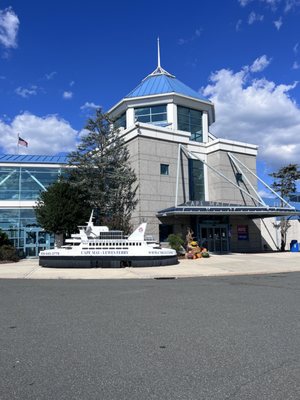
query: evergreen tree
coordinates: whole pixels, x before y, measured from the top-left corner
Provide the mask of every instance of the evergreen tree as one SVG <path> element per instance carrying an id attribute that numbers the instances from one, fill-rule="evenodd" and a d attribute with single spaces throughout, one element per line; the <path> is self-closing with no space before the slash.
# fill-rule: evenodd
<path id="1" fill-rule="evenodd" d="M 99 217 L 97 223 L 107 225 L 112 229 L 119 229 L 128 233 L 131 229 L 130 224 L 130 220 L 132 212 L 137 205 L 136 194 L 137 188 L 135 171 L 131 168 L 129 161 L 129 152 L 125 143 L 121 137 L 118 130 L 113 128 L 113 124 L 108 115 L 103 113 L 100 109 L 96 111 L 95 118 L 90 118 L 85 128 L 86 132 L 82 137 L 81 142 L 76 150 L 69 155 L 70 173 L 70 177 L 71 181 L 81 188 L 88 195 L 90 207 L 96 209 L 95 217 Z"/>
<path id="2" fill-rule="evenodd" d="M 275 179 L 272 185 L 271 185 L 274 190 L 279 193 L 282 198 L 288 200 L 290 195 L 296 192 L 296 181 L 300 179 L 300 172 L 297 164 L 290 164 L 281 168 L 276 172 L 268 174 Z M 286 217 L 281 217 L 278 225 L 275 226 L 280 229 L 281 237 L 281 243 L 280 250 L 283 251 L 285 250 L 287 233 L 288 230 L 291 225 Z M 285 204 L 281 201 L 281 207 Z"/>
<path id="3" fill-rule="evenodd" d="M 55 233 L 57 235 L 66 234 L 69 236 L 77 230 L 77 226 L 85 224 L 89 218 L 91 210 L 88 206 L 86 194 L 81 191 L 81 189 L 64 180 L 60 180 L 50 185 L 46 191 L 41 192 L 40 196 L 39 196 L 35 210 L 37 221 L 46 231 Z"/>

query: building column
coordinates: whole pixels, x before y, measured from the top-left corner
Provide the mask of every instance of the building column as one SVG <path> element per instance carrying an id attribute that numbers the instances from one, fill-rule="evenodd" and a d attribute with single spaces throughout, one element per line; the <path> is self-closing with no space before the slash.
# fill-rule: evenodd
<path id="1" fill-rule="evenodd" d="M 126 128 L 128 128 L 134 125 L 135 123 L 135 118 L 134 109 L 135 108 L 131 107 L 126 110 Z"/>
<path id="2" fill-rule="evenodd" d="M 208 115 L 207 111 L 203 111 L 202 116 L 202 126 L 203 142 L 206 143 L 208 142 Z"/>
<path id="3" fill-rule="evenodd" d="M 167 119 L 168 123 L 172 124 L 172 130 L 177 130 L 177 105 L 173 103 L 168 103 L 167 106 Z"/>

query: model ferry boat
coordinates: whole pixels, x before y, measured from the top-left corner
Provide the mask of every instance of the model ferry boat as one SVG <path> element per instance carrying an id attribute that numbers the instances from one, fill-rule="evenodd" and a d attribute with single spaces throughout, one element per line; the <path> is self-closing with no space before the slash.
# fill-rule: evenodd
<path id="1" fill-rule="evenodd" d="M 87 226 L 79 226 L 79 233 L 70 235 L 72 237 L 66 240 L 66 245 L 54 249 L 41 251 L 39 254 L 39 265 L 44 267 L 61 268 L 111 268 L 134 267 L 140 267 L 163 266 L 177 264 L 178 262 L 176 251 L 172 249 L 163 248 L 155 241 L 145 239 L 146 223 L 142 223 L 129 237 L 125 237 L 122 231 L 109 230 L 107 226 L 95 226 L 92 221 L 93 217 L 93 211 Z"/>

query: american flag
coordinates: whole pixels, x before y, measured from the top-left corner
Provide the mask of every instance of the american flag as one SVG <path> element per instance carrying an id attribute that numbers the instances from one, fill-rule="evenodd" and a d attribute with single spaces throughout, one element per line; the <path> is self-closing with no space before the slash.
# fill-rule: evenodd
<path id="1" fill-rule="evenodd" d="M 27 141 L 23 139 L 19 136 L 18 139 L 18 145 L 19 145 L 23 146 L 28 147 L 28 143 Z"/>

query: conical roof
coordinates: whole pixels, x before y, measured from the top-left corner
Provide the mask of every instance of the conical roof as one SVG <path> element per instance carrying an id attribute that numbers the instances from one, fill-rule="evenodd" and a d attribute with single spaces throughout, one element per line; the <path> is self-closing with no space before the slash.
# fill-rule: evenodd
<path id="1" fill-rule="evenodd" d="M 160 56 L 160 52 L 159 37 L 157 40 L 157 68 L 150 74 L 134 89 L 124 98 L 130 98 L 147 96 L 171 93 L 175 93 L 194 98 L 198 100 L 207 101 L 197 92 L 178 80 L 175 76 L 171 74 L 161 67 Z"/>
<path id="2" fill-rule="evenodd" d="M 203 98 L 200 94 L 183 83 L 177 79 L 172 75 L 162 69 L 158 72 L 155 71 L 151 74 L 146 77 L 139 85 L 128 94 L 125 98 L 141 97 L 145 96 L 170 93 L 175 93 L 194 98 L 198 100 L 207 101 L 207 99 Z"/>

